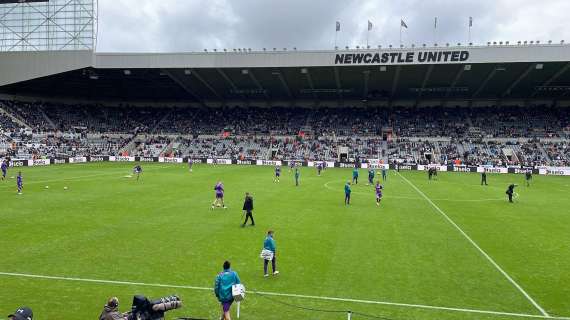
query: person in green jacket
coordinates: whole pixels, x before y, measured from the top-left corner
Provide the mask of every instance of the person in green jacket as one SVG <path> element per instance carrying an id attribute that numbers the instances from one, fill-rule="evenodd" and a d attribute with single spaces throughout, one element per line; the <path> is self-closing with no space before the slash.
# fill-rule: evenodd
<path id="1" fill-rule="evenodd" d="M 299 185 L 300 172 L 298 168 L 295 168 L 295 182 L 296 186 L 300 186 Z"/>
<path id="2" fill-rule="evenodd" d="M 221 304 L 222 310 L 222 320 L 231 320 L 230 313 L 230 308 L 233 301 L 232 290 L 232 286 L 236 284 L 240 284 L 240 280 L 238 274 L 234 271 L 230 269 L 230 261 L 225 261 L 223 265 L 223 271 L 216 276 L 214 288 L 214 292 L 216 297 Z"/>
<path id="3" fill-rule="evenodd" d="M 271 251 L 273 254 L 273 258 L 271 261 L 272 265 L 273 275 L 275 275 L 279 274 L 279 271 L 277 271 L 276 266 L 276 249 L 275 240 L 273 239 L 274 231 L 270 230 L 269 230 L 263 244 L 264 249 Z M 264 277 L 268 277 L 268 266 L 269 260 L 264 259 Z"/>

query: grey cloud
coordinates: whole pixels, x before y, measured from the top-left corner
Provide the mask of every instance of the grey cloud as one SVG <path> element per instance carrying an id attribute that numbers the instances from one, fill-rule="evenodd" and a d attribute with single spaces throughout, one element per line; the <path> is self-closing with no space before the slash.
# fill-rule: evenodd
<path id="1" fill-rule="evenodd" d="M 371 45 L 398 45 L 400 17 L 404 19 L 410 28 L 403 30 L 402 39 L 405 45 L 437 42 L 443 44 L 467 43 L 468 17 L 473 16 L 472 42 L 482 44 L 488 41 L 555 40 L 570 38 L 570 25 L 566 23 L 566 13 L 570 11 L 570 0 L 552 0 L 547 3 L 528 0 L 482 0 L 478 1 L 456 0 L 435 0 L 431 1 L 413 0 L 390 1 L 364 0 L 341 1 L 335 0 L 291 0 L 285 1 L 251 0 L 100 0 L 100 16 L 99 51 L 200 51 L 205 48 L 270 48 L 329 49 L 333 47 L 335 35 L 335 21 L 341 21 L 342 29 L 338 36 L 338 46 L 365 45 L 367 36 Z M 368 34 L 365 27 L 369 18 L 374 24 L 373 30 Z M 433 18 L 438 16 L 437 35 L 434 40 Z"/>

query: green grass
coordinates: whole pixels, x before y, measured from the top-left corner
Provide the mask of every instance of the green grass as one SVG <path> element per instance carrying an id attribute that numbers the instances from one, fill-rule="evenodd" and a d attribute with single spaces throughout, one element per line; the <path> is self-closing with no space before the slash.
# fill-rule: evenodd
<path id="1" fill-rule="evenodd" d="M 488 175 L 489 187 L 479 186 L 479 174 L 459 173 L 440 173 L 438 181 L 428 181 L 424 172 L 390 172 L 381 207 L 375 207 L 373 189 L 362 182 L 353 188 L 352 206 L 343 206 L 343 184 L 351 175 L 350 169 L 328 169 L 319 178 L 311 167 L 301 169 L 301 186 L 295 188 L 292 175 L 285 167 L 281 183 L 272 183 L 273 168 L 250 166 L 196 166 L 191 174 L 184 165 L 143 164 L 144 172 L 140 181 L 125 178 L 133 164 L 94 163 L 43 167 L 22 168 L 25 185 L 24 195 L 16 195 L 14 179 L 0 182 L 0 272 L 211 288 L 224 260 L 229 259 L 248 290 L 514 313 L 540 315 L 538 309 L 482 255 L 478 250 L 401 176 L 413 183 L 442 210 L 541 306 L 552 316 L 570 316 L 570 198 L 570 178 L 535 176 L 531 187 L 524 186 L 522 175 Z M 185 316 L 215 319 L 219 313 L 217 301 L 210 290 L 45 279 L 0 275 L 0 319 L 20 305 L 31 306 L 37 319 L 95 319 L 109 296 L 119 296 L 122 311 L 128 311 L 133 294 L 143 294 L 151 298 L 174 294 L 181 295 L 185 308 L 167 313 L 167 319 Z M 281 296 L 268 296 L 249 293 L 242 305 L 242 319 L 346 319 L 346 315 L 306 311 L 282 303 L 322 309 L 351 310 L 392 319 L 521 319 L 520 317 L 390 305 Z M 279 276 L 263 278 L 259 253 L 267 229 L 276 230 Z M 240 228 L 244 191 L 252 192 L 255 200 L 256 227 Z M 228 210 L 210 210 L 214 184 L 219 179 L 224 180 Z M 516 190 L 520 195 L 515 204 L 506 203 L 504 191 L 511 181 L 521 184 Z M 352 319 L 366 319 L 357 315 Z"/>

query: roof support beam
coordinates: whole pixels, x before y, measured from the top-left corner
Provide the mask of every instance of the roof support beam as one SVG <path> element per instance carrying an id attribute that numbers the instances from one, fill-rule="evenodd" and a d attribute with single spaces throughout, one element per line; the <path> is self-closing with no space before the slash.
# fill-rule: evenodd
<path id="1" fill-rule="evenodd" d="M 511 94 L 512 90 L 524 79 L 529 75 L 532 70 L 536 68 L 536 63 L 531 63 L 529 67 L 522 73 L 519 76 L 501 95 L 502 98 L 506 97 L 506 96 Z"/>
<path id="2" fill-rule="evenodd" d="M 372 71 L 368 70 L 364 70 L 366 71 L 363 71 L 363 83 L 364 81 L 363 90 L 362 100 L 367 100 L 368 98 L 368 93 L 370 73 Z"/>
<path id="3" fill-rule="evenodd" d="M 196 69 L 190 69 L 192 75 L 193 75 L 207 88 L 221 101 L 224 101 L 224 98 L 201 76 Z"/>
<path id="4" fill-rule="evenodd" d="M 165 74 L 181 87 L 183 89 L 197 100 L 200 104 L 204 105 L 204 103 L 201 97 L 195 92 L 185 83 L 181 80 L 173 73 L 170 70 L 166 69 L 161 69 L 161 71 Z"/>
<path id="5" fill-rule="evenodd" d="M 551 77 L 541 84 L 541 87 L 544 87 L 549 85 L 559 77 L 567 71 L 570 67 L 570 62 L 569 62 Z M 535 97 L 538 92 L 536 89 L 532 94 L 531 97 Z"/>
<path id="6" fill-rule="evenodd" d="M 314 83 L 313 82 L 310 72 L 308 68 L 303 68 L 302 70 L 301 68 L 301 73 L 303 73 L 307 76 L 306 77 L 309 87 L 311 90 L 313 97 L 315 100 L 319 98 L 318 97 L 315 91 Z"/>
<path id="7" fill-rule="evenodd" d="M 390 95 L 390 99 L 392 99 L 396 91 L 399 80 L 401 70 L 401 66 L 398 65 L 396 68 L 395 73 L 392 84 Z"/>
<path id="8" fill-rule="evenodd" d="M 335 80 L 337 89 L 337 95 L 340 101 L 341 100 L 343 99 L 342 86 L 340 79 L 340 77 L 338 67 L 333 67 Z"/>
<path id="9" fill-rule="evenodd" d="M 252 70 L 248 70 L 249 77 L 259 90 L 261 90 L 266 99 L 269 99 L 269 96 L 267 92 L 260 83 L 255 76 Z"/>
<path id="10" fill-rule="evenodd" d="M 289 87 L 281 71 L 279 70 L 277 70 L 272 72 L 273 75 L 277 76 L 281 84 L 285 90 L 287 94 L 290 99 L 293 99 L 293 96 Z"/>
<path id="11" fill-rule="evenodd" d="M 448 98 L 451 93 L 451 89 L 452 89 L 456 86 L 465 70 L 465 65 L 460 65 L 460 67 L 453 80 L 445 94 L 445 98 Z"/>
<path id="12" fill-rule="evenodd" d="M 238 94 L 241 98 L 245 100 L 246 98 L 243 93 L 238 93 L 239 91 L 238 87 L 235 84 L 227 75 L 222 69 L 218 68 L 215 69 L 230 86 L 235 93 L 236 94 Z"/>
<path id="13" fill-rule="evenodd" d="M 431 66 L 430 64 L 425 74 L 421 85 L 420 90 L 416 99 L 415 105 L 417 106 L 418 105 L 420 100 L 423 93 L 423 90 L 428 82 L 432 72 L 433 72 L 434 67 L 433 63 Z"/>
<path id="14" fill-rule="evenodd" d="M 477 97 L 480 93 L 486 86 L 496 73 L 497 71 L 497 66 L 494 66 L 492 70 L 483 81 L 476 91 L 474 93 L 473 92 L 472 99 Z"/>

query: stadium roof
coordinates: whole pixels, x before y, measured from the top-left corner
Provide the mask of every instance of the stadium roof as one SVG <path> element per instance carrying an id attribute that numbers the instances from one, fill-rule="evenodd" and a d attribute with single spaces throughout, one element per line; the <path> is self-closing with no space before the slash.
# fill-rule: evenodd
<path id="1" fill-rule="evenodd" d="M 462 46 L 454 47 L 311 51 L 292 51 L 173 53 L 96 53 L 89 51 L 38 52 L 0 52 L 0 93 L 13 95 L 72 98 L 92 100 L 143 101 L 151 102 L 172 101 L 194 104 L 241 104 L 312 101 L 338 103 L 365 102 L 382 104 L 397 101 L 429 102 L 494 100 L 499 101 L 517 100 L 528 101 L 538 100 L 561 101 L 570 100 L 570 45 L 520 45 Z"/>

